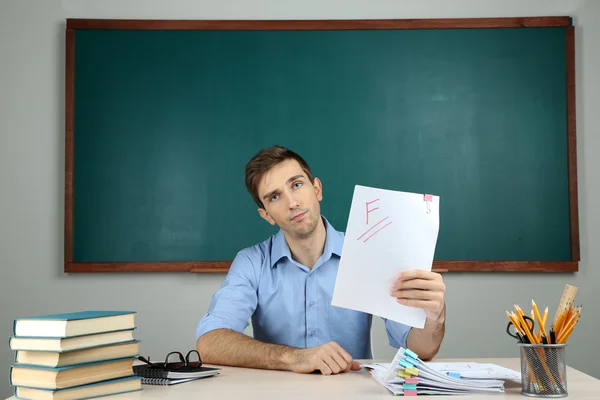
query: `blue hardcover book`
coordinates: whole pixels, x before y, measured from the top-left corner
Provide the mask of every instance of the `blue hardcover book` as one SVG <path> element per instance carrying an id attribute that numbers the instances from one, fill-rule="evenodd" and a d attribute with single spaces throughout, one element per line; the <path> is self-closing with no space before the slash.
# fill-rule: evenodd
<path id="1" fill-rule="evenodd" d="M 13 325 L 13 330 L 14 336 L 21 337 L 47 337 L 64 338 L 98 333 L 131 329 L 135 327 L 134 319 L 135 311 L 82 311 L 70 313 L 57 314 L 20 318 L 15 319 Z"/>
<path id="2" fill-rule="evenodd" d="M 16 398 L 25 400 L 44 399 L 62 399 L 66 398 L 73 399 L 88 399 L 142 390 L 141 378 L 136 376 L 131 376 L 123 378 L 115 379 L 84 385 L 77 386 L 65 389 L 44 389 L 27 387 L 21 386 L 15 387 L 14 392 Z"/>
<path id="3" fill-rule="evenodd" d="M 32 365 L 15 364 L 10 367 L 9 378 L 9 384 L 12 386 L 21 386 L 42 389 L 61 389 L 84 385 L 92 383 L 134 375 L 133 368 L 133 363 L 136 357 L 128 357 L 126 358 L 117 359 L 60 367 L 51 367 Z"/>

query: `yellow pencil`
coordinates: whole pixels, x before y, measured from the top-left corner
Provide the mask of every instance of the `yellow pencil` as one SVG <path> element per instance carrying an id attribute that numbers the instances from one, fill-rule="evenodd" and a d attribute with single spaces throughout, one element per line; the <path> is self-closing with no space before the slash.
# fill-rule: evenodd
<path id="1" fill-rule="evenodd" d="M 523 336 L 525 336 L 525 334 L 522 330 L 518 321 L 518 319 L 514 313 L 509 313 L 509 312 L 505 310 L 506 314 L 507 314 L 508 318 L 514 327 L 517 332 Z"/>
<path id="2" fill-rule="evenodd" d="M 546 307 L 544 313 L 542 317 L 542 324 L 545 328 L 545 325 L 547 321 L 548 311 L 548 307 Z"/>
<path id="3" fill-rule="evenodd" d="M 545 325 L 547 320 L 548 312 L 548 307 L 546 307 L 544 313 L 542 317 L 542 325 L 544 328 L 545 333 Z M 541 341 L 542 330 L 541 329 L 539 330 L 537 338 L 538 342 Z M 550 340 L 550 338 L 546 335 L 547 340 Z"/>
<path id="4" fill-rule="evenodd" d="M 523 324 L 523 329 L 525 333 L 531 344 L 538 344 L 537 340 L 530 331 L 529 326 L 526 322 L 523 317 L 524 314 L 522 310 L 517 304 L 514 305 L 519 322 Z"/>
<path id="5" fill-rule="evenodd" d="M 534 300 L 532 298 L 532 305 L 533 311 L 535 315 L 535 319 L 537 320 L 540 330 L 543 335 L 547 337 L 548 336 L 545 330 L 542 318 L 539 313 L 538 307 L 537 306 Z"/>
<path id="6" fill-rule="evenodd" d="M 558 343 L 563 344 L 567 342 L 569 336 L 570 336 L 574 329 L 579 319 L 578 319 L 559 337 L 558 342 Z"/>
<path id="7" fill-rule="evenodd" d="M 575 311 L 573 313 L 571 317 L 568 322 L 565 323 L 560 332 L 558 336 L 561 337 L 563 336 L 563 333 L 570 329 L 573 324 L 576 324 L 576 322 L 579 318 L 580 314 L 580 309 L 578 306 Z"/>

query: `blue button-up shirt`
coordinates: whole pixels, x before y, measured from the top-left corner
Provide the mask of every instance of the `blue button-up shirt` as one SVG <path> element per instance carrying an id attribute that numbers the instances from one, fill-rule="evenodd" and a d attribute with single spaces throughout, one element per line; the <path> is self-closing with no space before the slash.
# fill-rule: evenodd
<path id="1" fill-rule="evenodd" d="M 196 338 L 212 330 L 224 328 L 242 333 L 252 319 L 254 338 L 267 343 L 279 344 L 300 348 L 308 348 L 334 341 L 340 345 L 355 359 L 372 359 L 370 333 L 373 315 L 331 305 L 332 297 L 345 235 L 335 230 L 327 220 L 323 218 L 327 231 L 324 251 L 311 270 L 293 259 L 282 231 L 254 246 L 242 250 L 237 254 L 221 287 L 214 295 L 207 312 L 197 325 Z M 401 346 L 406 348 L 406 338 L 411 327 L 384 319 L 390 345 L 397 348 Z"/>

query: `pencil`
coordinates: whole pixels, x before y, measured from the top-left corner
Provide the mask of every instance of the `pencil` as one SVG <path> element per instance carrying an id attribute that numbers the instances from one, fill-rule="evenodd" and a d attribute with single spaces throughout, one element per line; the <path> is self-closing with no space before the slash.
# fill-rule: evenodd
<path id="1" fill-rule="evenodd" d="M 547 336 L 543 322 L 542 317 L 540 316 L 538 308 L 534 300 L 533 299 L 531 300 L 532 304 L 533 311 L 534 313 L 536 318 L 535 318 L 538 322 L 539 327 L 542 334 L 542 335 Z"/>
<path id="2" fill-rule="evenodd" d="M 548 312 L 548 308 L 547 306 L 542 317 L 542 326 L 544 326 L 544 331 L 545 329 L 546 322 L 547 320 Z M 541 341 L 542 335 L 542 331 L 541 328 L 538 332 L 537 337 L 538 342 Z M 546 330 L 546 339 L 548 340 L 550 339 L 547 334 L 548 333 Z"/>
<path id="3" fill-rule="evenodd" d="M 518 317 L 518 320 L 523 324 L 522 327 L 525 333 L 531 344 L 538 344 L 536 339 L 530 331 L 529 326 L 525 321 L 523 317 L 523 315 L 524 315 L 522 310 L 519 306 L 515 304 L 514 306 Z"/>
<path id="4" fill-rule="evenodd" d="M 579 310 L 579 306 L 572 314 L 568 321 L 563 324 L 559 333 L 559 337 L 563 337 L 563 332 L 567 331 L 575 321 L 575 320 L 579 318 L 580 311 Z"/>
<path id="5" fill-rule="evenodd" d="M 548 311 L 548 307 L 546 307 L 544 313 L 542 317 L 542 324 L 544 327 L 545 329 L 545 325 L 547 321 Z"/>
<path id="6" fill-rule="evenodd" d="M 526 337 L 526 335 L 522 328 L 521 324 L 519 323 L 518 318 L 514 313 L 508 313 L 508 311 L 506 311 L 508 317 L 511 322 L 515 328 L 516 332 L 516 335 L 521 343 L 529 343 L 529 341 Z"/>
<path id="7" fill-rule="evenodd" d="M 574 329 L 579 319 L 577 319 L 574 324 L 573 324 L 558 338 L 558 342 L 561 344 L 562 344 L 566 343 L 569 336 L 570 336 Z"/>
<path id="8" fill-rule="evenodd" d="M 557 339 L 559 343 L 563 344 L 565 343 L 577 324 L 580 318 L 581 314 L 581 307 L 583 306 L 581 306 L 577 308 L 577 309 L 572 320 L 561 332 L 558 338 Z"/>

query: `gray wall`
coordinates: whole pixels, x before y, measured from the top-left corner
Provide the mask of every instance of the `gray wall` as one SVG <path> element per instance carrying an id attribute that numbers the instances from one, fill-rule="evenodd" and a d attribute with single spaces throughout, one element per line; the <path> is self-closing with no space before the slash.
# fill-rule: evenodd
<path id="1" fill-rule="evenodd" d="M 577 28 L 576 48 L 579 197 L 582 260 L 579 272 L 574 274 L 530 274 L 460 273 L 446 274 L 448 311 L 447 335 L 439 355 L 446 357 L 517 356 L 516 345 L 504 332 L 506 321 L 504 310 L 516 303 L 526 307 L 532 296 L 541 307 L 548 305 L 554 311 L 566 282 L 580 287 L 576 302 L 585 304 L 582 321 L 572 336 L 568 350 L 568 363 L 600 379 L 597 339 L 600 293 L 595 286 L 600 276 L 600 237 L 599 210 L 593 206 L 599 199 L 600 141 L 600 53 L 600 1 L 518 0 L 378 0 L 360 1 L 338 0 L 325 2 L 321 0 L 288 1 L 276 0 L 173 0 L 169 2 L 154 0 L 0 0 L 0 303 L 0 332 L 8 342 L 14 317 L 91 308 L 133 309 L 138 311 L 136 337 L 142 340 L 141 352 L 156 358 L 170 350 L 194 348 L 194 327 L 206 309 L 211 296 L 223 279 L 223 274 L 114 274 L 68 275 L 63 273 L 64 89 L 64 18 L 276 19 L 419 18 L 572 15 Z M 388 345 L 381 322 L 377 320 L 373 332 L 376 358 L 390 359 L 395 353 Z M 6 344 L 0 347 L 0 371 L 8 371 L 13 355 Z M 0 386 L 0 397 L 10 396 L 11 391 L 6 380 Z M 167 293 L 170 300 L 162 300 Z"/>

